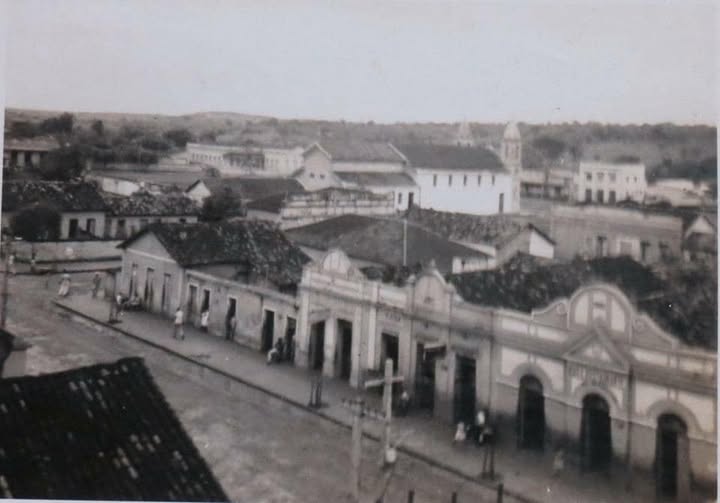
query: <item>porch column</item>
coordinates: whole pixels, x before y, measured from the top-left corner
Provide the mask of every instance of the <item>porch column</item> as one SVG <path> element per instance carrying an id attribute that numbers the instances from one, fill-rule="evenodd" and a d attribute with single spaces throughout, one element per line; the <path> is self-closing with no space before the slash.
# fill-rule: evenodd
<path id="1" fill-rule="evenodd" d="M 331 378 L 335 376 L 335 357 L 337 338 L 336 334 L 337 332 L 337 318 L 332 317 L 325 320 L 324 350 L 323 375 Z"/>
<path id="2" fill-rule="evenodd" d="M 299 302 L 300 307 L 297 314 L 296 347 L 294 362 L 295 366 L 302 368 L 307 369 L 309 364 L 309 338 L 310 324 L 308 315 L 309 303 L 309 299 L 307 293 L 302 290 L 300 291 Z"/>
<path id="3" fill-rule="evenodd" d="M 355 311 L 352 324 L 351 372 L 349 382 L 352 387 L 358 387 L 360 384 L 360 378 L 363 369 L 361 368 L 363 360 L 362 355 L 365 344 L 364 341 L 366 334 L 363 330 L 363 324 L 362 307 L 358 307 Z"/>

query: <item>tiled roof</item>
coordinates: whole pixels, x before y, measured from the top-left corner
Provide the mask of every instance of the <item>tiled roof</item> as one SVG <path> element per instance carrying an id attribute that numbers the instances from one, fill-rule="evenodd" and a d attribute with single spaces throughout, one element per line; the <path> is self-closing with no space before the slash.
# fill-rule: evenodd
<path id="1" fill-rule="evenodd" d="M 208 178 L 201 180 L 212 194 L 218 194 L 227 188 L 240 197 L 244 201 L 249 201 L 266 197 L 277 194 L 304 192 L 305 189 L 300 182 L 293 178 L 270 178 L 231 177 L 227 178 Z"/>
<path id="2" fill-rule="evenodd" d="M 363 187 L 418 187 L 414 180 L 408 174 L 400 172 L 336 172 L 333 174 L 342 181 L 347 183 L 351 183 Z"/>
<path id="3" fill-rule="evenodd" d="M 145 192 L 137 192 L 129 196 L 122 196 L 103 192 L 101 195 L 112 214 L 116 216 L 185 216 L 198 215 L 200 210 L 196 203 L 191 199 L 183 194 L 152 194 Z"/>
<path id="4" fill-rule="evenodd" d="M 520 254 L 498 269 L 486 271 L 448 275 L 448 279 L 466 301 L 477 304 L 529 312 L 533 309 L 544 307 L 556 299 L 569 297 L 579 288 L 593 282 L 602 282 L 616 285 L 640 309 L 652 317 L 662 327 L 686 343 L 717 348 L 717 312 L 716 279 L 701 275 L 696 277 L 682 276 L 685 280 L 664 281 L 653 273 L 649 268 L 626 257 L 607 257 L 546 265 L 533 257 Z M 708 300 L 700 296 L 696 300 L 679 284 L 685 281 L 691 290 L 701 290 L 700 285 L 703 281 L 712 283 L 707 290 L 712 298 Z"/>
<path id="5" fill-rule="evenodd" d="M 344 215 L 334 218 L 286 231 L 289 238 L 299 245 L 322 250 L 333 248 L 339 248 L 353 258 L 390 266 L 397 266 L 403 264 L 403 224 L 402 220 L 376 218 L 358 215 Z M 446 273 L 452 271 L 452 257 L 477 257 L 486 255 L 479 251 L 452 242 L 410 223 L 407 226 L 407 265 L 419 264 L 424 265 L 434 260 L 439 271 Z"/>
<path id="6" fill-rule="evenodd" d="M 419 168 L 428 168 L 437 170 L 480 171 L 507 172 L 496 154 L 483 147 L 465 147 L 444 145 L 422 144 L 398 145 L 399 150 L 407 157 L 411 166 Z"/>
<path id="7" fill-rule="evenodd" d="M 406 213 L 408 220 L 450 239 L 470 243 L 482 243 L 498 245 L 513 237 L 530 225 L 530 219 L 519 215 L 490 215 L 484 216 L 438 211 L 413 207 Z M 543 236 L 552 241 L 544 234 Z"/>
<path id="8" fill-rule="evenodd" d="M 70 212 L 77 211 L 106 211 L 106 205 L 97 188 L 94 184 L 86 182 L 65 182 L 31 181 L 24 180 L 22 181 L 11 181 L 3 182 L 2 205 L 2 211 L 15 211 L 36 203 L 43 203 L 51 205 L 62 211 Z"/>
<path id="9" fill-rule="evenodd" d="M 5 138 L 3 149 L 8 150 L 27 151 L 42 152 L 46 152 L 60 148 L 59 142 L 53 138 L 31 138 L 25 139 Z"/>
<path id="10" fill-rule="evenodd" d="M 111 364 L 101 364 L 58 373 L 0 380 L 0 428 L 4 433 L 0 437 L 0 495 L 7 498 L 184 501 L 228 501 L 227 497 L 169 405 L 140 358 L 126 358 Z"/>
<path id="11" fill-rule="evenodd" d="M 333 161 L 348 162 L 381 162 L 404 163 L 405 159 L 390 143 L 334 140 L 322 140 L 318 144 L 322 149 L 330 155 Z"/>
<path id="12" fill-rule="evenodd" d="M 249 271 L 261 275 L 278 286 L 286 286 L 296 284 L 300 281 L 303 267 L 310 259 L 297 247 L 289 241 L 283 233 L 270 223 L 261 221 L 231 221 L 227 222 L 184 224 L 152 224 L 143 231 L 125 241 L 120 247 L 126 248 L 141 236 L 147 233 L 154 234 L 174 260 L 183 267 L 201 266 L 215 264 L 237 264 Z"/>

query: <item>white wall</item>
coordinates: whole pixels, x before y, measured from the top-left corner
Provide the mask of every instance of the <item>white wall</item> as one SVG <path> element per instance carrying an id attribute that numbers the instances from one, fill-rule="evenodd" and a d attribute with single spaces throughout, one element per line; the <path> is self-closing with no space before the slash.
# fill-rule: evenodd
<path id="1" fill-rule="evenodd" d="M 534 256 L 551 259 L 554 258 L 554 246 L 541 236 L 537 232 L 533 231 L 530 236 L 529 253 Z"/>
<path id="2" fill-rule="evenodd" d="M 506 173 L 502 173 L 470 171 L 466 172 L 456 171 L 445 171 L 425 169 L 416 169 L 415 181 L 420 187 L 422 198 L 418 205 L 423 208 L 430 208 L 441 211 L 458 212 L 479 215 L 499 214 L 499 195 L 504 193 L 503 213 L 511 213 L 513 208 L 512 193 L 512 177 Z M 433 184 L 435 175 L 437 179 L 437 185 Z M 452 176 L 452 184 L 449 184 L 449 176 Z M 467 184 L 464 183 L 464 177 L 467 177 Z M 481 177 L 479 185 L 477 179 Z"/>
<path id="3" fill-rule="evenodd" d="M 404 166 L 402 162 L 377 162 L 343 161 L 332 161 L 332 170 L 340 172 L 401 172 L 404 170 Z"/>
<path id="4" fill-rule="evenodd" d="M 627 164 L 589 163 L 580 163 L 576 184 L 578 189 L 576 196 L 579 201 L 586 202 L 586 190 L 592 190 L 592 202 L 598 202 L 598 191 L 603 191 L 604 203 L 609 203 L 609 195 L 612 190 L 616 193 L 616 202 L 628 199 L 640 202 L 644 200 L 647 188 L 647 183 L 645 175 L 645 166 L 641 164 Z"/>

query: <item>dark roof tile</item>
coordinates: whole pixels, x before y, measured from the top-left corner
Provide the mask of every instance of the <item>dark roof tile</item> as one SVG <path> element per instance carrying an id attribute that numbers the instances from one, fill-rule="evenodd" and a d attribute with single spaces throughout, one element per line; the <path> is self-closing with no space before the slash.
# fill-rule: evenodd
<path id="1" fill-rule="evenodd" d="M 155 235 L 173 259 L 183 267 L 204 266 L 214 264 L 237 264 L 249 271 L 263 276 L 276 285 L 283 287 L 298 284 L 301 278 L 303 266 L 310 260 L 301 250 L 288 240 L 282 232 L 269 222 L 246 220 L 211 223 L 179 224 L 152 224 L 143 231 L 123 242 L 120 247 L 126 248 L 139 238 L 147 233 Z"/>
<path id="2" fill-rule="evenodd" d="M 227 497 L 140 358 L 126 358 L 111 364 L 102 364 L 51 374 L 0 380 L 0 429 L 6 433 L 0 436 L 0 493 L 5 497 L 29 499 L 72 499 L 186 501 L 228 501 Z"/>
<path id="3" fill-rule="evenodd" d="M 185 195 L 179 194 L 152 194 L 145 192 L 137 192 L 129 196 L 123 196 L 106 193 L 100 193 L 111 213 L 116 216 L 196 216 L 200 214 L 200 209 L 194 201 Z"/>
<path id="4" fill-rule="evenodd" d="M 332 219 L 288 230 L 287 234 L 290 239 L 300 245 L 323 250 L 338 247 L 351 257 L 390 266 L 396 266 L 403 263 L 403 224 L 402 220 L 377 218 L 358 215 L 344 215 Z M 434 260 L 438 269 L 446 273 L 452 271 L 452 257 L 473 257 L 486 256 L 482 252 L 450 241 L 410 223 L 407 226 L 407 264 L 411 265 L 418 264 L 425 265 Z"/>
<path id="5" fill-rule="evenodd" d="M 411 166 L 419 168 L 427 168 L 439 170 L 485 171 L 506 172 L 502 163 L 495 153 L 483 147 L 463 147 L 444 145 L 421 144 L 398 145 L 399 150 L 406 156 Z"/>
<path id="6" fill-rule="evenodd" d="M 15 211 L 37 203 L 44 203 L 55 207 L 61 211 L 72 212 L 89 211 L 101 212 L 106 210 L 106 205 L 97 188 L 93 183 L 85 182 L 69 182 L 25 181 L 9 181 L 3 183 L 2 200 L 2 211 Z"/>

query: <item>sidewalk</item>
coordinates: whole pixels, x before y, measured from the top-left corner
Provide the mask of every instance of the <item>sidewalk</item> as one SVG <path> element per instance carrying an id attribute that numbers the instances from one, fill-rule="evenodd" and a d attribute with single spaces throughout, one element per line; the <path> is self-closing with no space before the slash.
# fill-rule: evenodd
<path id="1" fill-rule="evenodd" d="M 310 395 L 310 382 L 317 374 L 286 364 L 266 366 L 264 354 L 189 327 L 185 328 L 186 339 L 182 341 L 173 339 L 171 322 L 156 315 L 139 312 L 125 312 L 120 324 L 107 326 L 228 374 L 243 382 L 306 409 Z M 654 482 L 645 474 L 638 474 L 634 477 L 632 494 L 624 489 L 625 477 L 619 474 L 610 478 L 597 474 L 580 474 L 576 468 L 567 467 L 561 475 L 553 479 L 551 455 L 534 454 L 506 447 L 496 451 L 496 472 L 501 474 L 507 496 L 526 501 L 561 502 L 607 502 L 654 501 Z M 454 446 L 452 440 L 454 433 L 453 426 L 425 416 L 416 415 L 393 419 L 393 431 L 396 436 L 412 429 L 412 434 L 406 437 L 400 450 L 464 477 L 494 487 L 492 483 L 478 479 L 482 469 L 482 450 L 471 446 Z M 342 380 L 324 378 L 322 391 L 324 406 L 316 413 L 349 427 L 352 422 L 351 413 L 342 406 L 342 400 L 357 396 L 358 392 Z M 55 302 L 60 307 L 106 325 L 110 307 L 105 301 L 93 299 L 88 295 L 78 295 Z M 382 424 L 368 419 L 365 432 L 374 438 L 379 438 Z M 366 395 L 366 401 L 375 408 L 380 408 L 380 397 L 372 393 Z"/>

